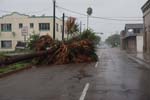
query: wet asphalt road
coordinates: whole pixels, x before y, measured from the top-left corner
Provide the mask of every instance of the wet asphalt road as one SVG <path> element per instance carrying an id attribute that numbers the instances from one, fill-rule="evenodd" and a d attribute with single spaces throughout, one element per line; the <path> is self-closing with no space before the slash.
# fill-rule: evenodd
<path id="1" fill-rule="evenodd" d="M 99 62 L 95 63 L 78 64 L 74 64 L 49 66 L 45 66 L 38 68 L 33 67 L 32 69 L 26 70 L 10 76 L 6 77 L 0 79 L 0 100 L 145 100 L 150 100 L 150 69 L 148 69 L 142 65 L 139 64 L 128 58 L 126 54 L 118 49 L 101 49 L 97 52 L 100 57 Z M 84 90 L 86 96 L 82 99 L 81 98 Z M 85 92 L 85 86 L 88 82 L 89 86 Z"/>

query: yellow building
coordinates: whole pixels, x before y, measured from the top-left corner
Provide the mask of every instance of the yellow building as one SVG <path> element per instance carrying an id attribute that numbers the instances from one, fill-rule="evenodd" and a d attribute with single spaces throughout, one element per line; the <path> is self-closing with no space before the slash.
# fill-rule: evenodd
<path id="1" fill-rule="evenodd" d="M 22 41 L 24 41 L 29 38 L 30 35 L 34 33 L 37 34 L 43 35 L 48 34 L 53 37 L 53 17 L 51 16 L 31 16 L 23 14 L 17 13 L 18 12 L 13 12 L 13 13 L 0 17 L 0 51 L 11 51 L 15 50 L 15 49 L 17 42 Z M 59 40 L 63 39 L 62 38 L 62 20 L 58 18 L 56 18 L 56 33 L 55 38 Z M 26 37 L 21 33 L 26 32 L 27 32 L 27 36 Z"/>

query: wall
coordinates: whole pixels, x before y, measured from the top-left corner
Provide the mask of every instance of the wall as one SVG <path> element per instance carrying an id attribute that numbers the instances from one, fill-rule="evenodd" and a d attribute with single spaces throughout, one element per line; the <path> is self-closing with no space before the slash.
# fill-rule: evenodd
<path id="1" fill-rule="evenodd" d="M 120 45 L 121 50 L 125 50 L 126 48 L 126 43 L 125 39 L 121 38 L 120 41 L 121 42 Z"/>
<path id="2" fill-rule="evenodd" d="M 134 36 L 135 37 L 130 37 L 126 38 L 126 48 L 127 52 L 134 53 L 136 53 L 136 37 Z"/>
<path id="3" fill-rule="evenodd" d="M 21 29 L 19 29 L 19 23 L 21 23 L 24 25 L 22 26 L 27 26 L 28 28 L 28 34 L 27 38 L 29 38 L 30 34 L 33 34 L 34 31 L 37 35 L 38 34 L 42 35 L 49 34 L 52 38 L 53 36 L 53 17 L 49 16 L 32 17 L 30 16 L 17 13 L 12 13 L 12 14 L 4 16 L 0 18 L 0 24 L 3 23 L 11 23 L 12 25 L 12 31 L 10 32 L 0 32 L 0 44 L 1 44 L 2 39 L 3 40 L 12 40 L 12 48 L 8 49 L 2 49 L 0 45 L 0 50 L 1 51 L 10 51 L 15 50 L 15 47 L 17 43 L 17 41 L 24 41 L 24 36 L 22 36 L 21 31 Z M 55 37 L 56 39 L 61 40 L 62 38 L 62 34 L 61 29 L 62 21 L 60 19 L 56 18 L 56 23 L 60 24 L 59 25 L 59 29 L 58 33 L 56 30 L 56 33 Z M 50 30 L 48 31 L 39 31 L 39 23 L 50 23 Z M 30 28 L 30 23 L 34 23 L 34 28 Z M 15 32 L 15 35 L 11 34 L 14 32 Z M 65 36 L 66 38 L 66 35 Z"/>
<path id="4" fill-rule="evenodd" d="M 137 46 L 137 52 L 143 52 L 143 36 L 136 36 Z"/>
<path id="5" fill-rule="evenodd" d="M 144 42 L 145 40 L 144 44 L 144 47 L 145 51 L 144 49 L 145 53 L 150 53 L 150 9 L 149 9 L 145 12 L 144 13 L 144 17 L 143 15 L 144 21 L 145 32 L 144 35 Z"/>

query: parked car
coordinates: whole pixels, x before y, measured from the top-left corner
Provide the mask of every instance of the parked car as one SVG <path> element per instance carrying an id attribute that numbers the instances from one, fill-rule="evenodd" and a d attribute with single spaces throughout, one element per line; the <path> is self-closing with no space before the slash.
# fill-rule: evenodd
<path id="1" fill-rule="evenodd" d="M 18 41 L 16 47 L 14 48 L 22 50 L 26 48 L 26 43 L 21 41 Z"/>

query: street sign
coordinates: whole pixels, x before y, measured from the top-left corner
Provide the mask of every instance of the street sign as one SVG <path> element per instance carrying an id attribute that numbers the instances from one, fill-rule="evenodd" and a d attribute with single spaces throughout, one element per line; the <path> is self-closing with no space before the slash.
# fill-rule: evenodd
<path id="1" fill-rule="evenodd" d="M 25 26 L 21 29 L 22 36 L 27 36 L 28 34 L 28 28 L 29 27 Z"/>

